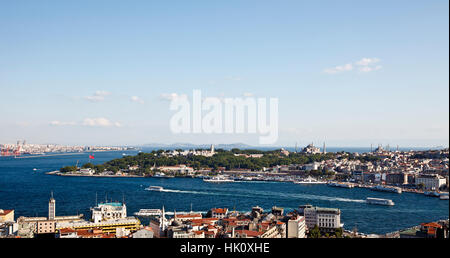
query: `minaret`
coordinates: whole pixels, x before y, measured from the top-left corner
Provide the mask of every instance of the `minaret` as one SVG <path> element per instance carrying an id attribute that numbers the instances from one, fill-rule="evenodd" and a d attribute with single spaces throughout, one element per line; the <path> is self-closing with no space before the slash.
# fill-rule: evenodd
<path id="1" fill-rule="evenodd" d="M 55 220 L 55 209 L 56 203 L 54 198 L 53 197 L 53 190 L 51 193 L 51 197 L 49 201 L 48 208 L 48 220 Z"/>
<path id="2" fill-rule="evenodd" d="M 210 151 L 212 155 L 213 154 L 215 153 L 214 146 L 212 143 Z"/>
<path id="3" fill-rule="evenodd" d="M 164 232 L 166 228 L 166 224 L 165 219 L 166 221 L 165 214 L 165 210 L 164 205 L 162 208 L 162 212 L 160 220 L 160 228 L 161 232 Z"/>
<path id="4" fill-rule="evenodd" d="M 323 154 L 326 154 L 326 146 L 324 141 L 323 146 Z"/>

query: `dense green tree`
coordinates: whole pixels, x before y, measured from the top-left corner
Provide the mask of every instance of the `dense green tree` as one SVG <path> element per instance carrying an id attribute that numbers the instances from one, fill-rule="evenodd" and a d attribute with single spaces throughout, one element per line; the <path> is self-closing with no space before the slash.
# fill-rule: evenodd
<path id="1" fill-rule="evenodd" d="M 62 167 L 60 170 L 60 172 L 67 173 L 65 172 L 70 172 L 77 171 L 77 167 L 73 166 L 65 166 L 67 167 Z"/>
<path id="2" fill-rule="evenodd" d="M 319 238 L 321 237 L 321 233 L 319 228 L 316 224 L 313 229 L 309 232 L 309 237 L 312 238 Z"/>

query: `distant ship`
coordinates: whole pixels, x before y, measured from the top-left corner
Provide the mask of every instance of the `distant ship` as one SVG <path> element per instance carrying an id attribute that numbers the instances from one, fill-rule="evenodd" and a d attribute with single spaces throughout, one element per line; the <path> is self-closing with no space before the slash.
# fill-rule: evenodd
<path id="1" fill-rule="evenodd" d="M 204 182 L 215 183 L 219 183 L 234 182 L 234 180 L 229 178 L 227 178 L 223 176 L 217 176 L 213 177 L 209 179 L 203 179 Z"/>
<path id="2" fill-rule="evenodd" d="M 369 189 L 376 191 L 380 191 L 396 193 L 400 194 L 402 193 L 402 189 L 397 187 L 385 187 L 380 185 L 376 185 L 378 186 L 375 186 Z"/>
<path id="3" fill-rule="evenodd" d="M 380 205 L 393 206 L 395 205 L 393 201 L 389 199 L 373 198 L 369 197 L 366 199 L 366 203 L 371 204 Z"/>
<path id="4" fill-rule="evenodd" d="M 175 177 L 171 175 L 167 175 L 161 172 L 157 172 L 153 177 L 160 178 L 173 178 Z"/>
<path id="5" fill-rule="evenodd" d="M 440 194 L 438 192 L 434 191 L 426 191 L 425 193 L 424 191 L 424 195 L 432 197 L 440 197 Z"/>
<path id="6" fill-rule="evenodd" d="M 354 186 L 353 184 L 347 183 L 341 183 L 331 182 L 326 185 L 330 186 L 335 187 L 350 188 L 353 188 Z"/>
<path id="7" fill-rule="evenodd" d="M 296 181 L 293 182 L 296 184 L 323 184 L 328 183 L 324 181 L 320 181 L 311 177 L 309 177 L 307 178 Z"/>
<path id="8" fill-rule="evenodd" d="M 163 187 L 159 186 L 150 186 L 146 188 L 145 189 L 145 190 L 154 191 L 163 191 L 164 189 Z"/>
<path id="9" fill-rule="evenodd" d="M 441 193 L 439 197 L 441 200 L 449 200 L 449 193 Z"/>

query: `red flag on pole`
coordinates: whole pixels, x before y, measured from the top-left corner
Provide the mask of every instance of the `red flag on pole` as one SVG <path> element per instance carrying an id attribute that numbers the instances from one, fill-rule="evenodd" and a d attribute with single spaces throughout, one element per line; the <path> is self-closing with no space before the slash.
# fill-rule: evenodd
<path id="1" fill-rule="evenodd" d="M 89 159 L 94 159 L 94 156 L 93 155 L 89 155 Z"/>

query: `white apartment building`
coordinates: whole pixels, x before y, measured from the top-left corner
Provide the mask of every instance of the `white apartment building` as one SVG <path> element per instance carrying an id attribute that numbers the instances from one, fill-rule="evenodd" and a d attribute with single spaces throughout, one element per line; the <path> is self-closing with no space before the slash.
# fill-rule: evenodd
<path id="1" fill-rule="evenodd" d="M 289 220 L 287 224 L 287 238 L 305 238 L 306 236 L 306 221 L 304 216 L 299 216 L 289 219 Z"/>
<path id="2" fill-rule="evenodd" d="M 415 179 L 415 184 L 418 185 L 423 184 L 425 189 L 428 190 L 439 190 L 440 187 L 446 185 L 446 179 L 436 174 L 431 174 L 433 175 L 421 175 Z"/>
<path id="3" fill-rule="evenodd" d="M 215 209 L 211 209 L 211 216 L 214 218 L 222 219 L 226 217 L 228 213 L 228 209 L 226 208 L 213 208 Z"/>
<path id="4" fill-rule="evenodd" d="M 92 212 L 92 219 L 94 223 L 98 223 L 104 221 L 114 219 L 119 219 L 126 218 L 127 216 L 126 205 L 118 202 L 113 202 L 109 203 L 102 203 L 97 206 L 98 207 L 91 208 Z"/>
<path id="5" fill-rule="evenodd" d="M 341 213 L 339 209 L 335 208 L 328 208 L 314 207 L 310 205 L 300 206 L 300 210 L 302 210 L 305 218 L 307 228 L 311 230 L 316 224 L 322 232 L 332 232 L 339 228 L 344 227 L 340 220 L 340 215 Z"/>

